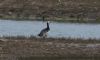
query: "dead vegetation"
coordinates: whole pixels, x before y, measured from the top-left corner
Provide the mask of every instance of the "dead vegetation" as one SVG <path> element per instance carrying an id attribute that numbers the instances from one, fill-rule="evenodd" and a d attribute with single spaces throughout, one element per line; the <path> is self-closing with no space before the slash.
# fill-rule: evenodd
<path id="1" fill-rule="evenodd" d="M 0 17 L 3 18 L 11 18 L 22 19 L 20 18 L 25 19 L 41 19 L 42 16 L 47 16 L 45 17 L 49 20 L 58 20 L 56 19 L 60 20 L 58 19 L 65 20 L 84 20 L 86 21 L 91 20 L 95 20 L 99 18 L 100 12 L 100 1 L 98 0 L 20 0 L 22 1 L 18 0 L 0 0 Z"/>
<path id="2" fill-rule="evenodd" d="M 91 40 L 87 39 L 89 40 L 79 39 L 73 39 L 57 38 L 44 38 L 46 39 L 42 38 L 26 38 L 28 39 L 24 38 L 23 39 L 21 38 L 17 38 L 19 37 L 15 38 L 14 37 L 12 38 L 4 38 L 0 39 L 0 56 L 1 60 L 32 60 L 34 59 L 39 60 L 43 59 L 41 60 L 62 60 L 71 59 L 69 60 L 77 59 L 81 60 L 82 59 L 88 59 L 86 60 L 91 59 L 89 60 L 94 59 L 96 60 L 99 59 L 100 55 L 100 42 L 99 40 L 89 39 Z"/>

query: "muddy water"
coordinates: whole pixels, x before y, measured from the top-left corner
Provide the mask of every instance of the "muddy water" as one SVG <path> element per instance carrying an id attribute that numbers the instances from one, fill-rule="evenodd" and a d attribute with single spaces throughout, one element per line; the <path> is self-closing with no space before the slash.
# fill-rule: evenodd
<path id="1" fill-rule="evenodd" d="M 48 37 L 65 37 L 80 38 L 100 38 L 100 24 L 90 24 L 76 23 L 63 23 L 51 22 L 50 25 L 50 32 L 48 32 Z M 40 21 L 19 21 L 5 20 L 0 20 L 0 36 L 18 36 L 16 35 L 28 36 L 32 35 L 37 36 L 37 35 L 41 30 L 42 29 L 46 27 L 46 22 Z"/>

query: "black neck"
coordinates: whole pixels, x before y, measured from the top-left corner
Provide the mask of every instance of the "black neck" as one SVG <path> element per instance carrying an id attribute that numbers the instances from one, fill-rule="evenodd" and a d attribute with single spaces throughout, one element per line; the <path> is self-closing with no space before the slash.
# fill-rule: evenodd
<path id="1" fill-rule="evenodd" d="M 49 23 L 47 21 L 47 28 L 49 28 Z"/>

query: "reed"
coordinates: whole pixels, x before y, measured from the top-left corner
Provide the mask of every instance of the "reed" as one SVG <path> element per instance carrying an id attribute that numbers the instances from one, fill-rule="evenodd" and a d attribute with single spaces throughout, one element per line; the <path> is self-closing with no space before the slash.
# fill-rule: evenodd
<path id="1" fill-rule="evenodd" d="M 82 44 L 87 43 L 87 44 L 90 43 L 100 43 L 100 39 L 93 38 L 95 39 L 91 38 L 86 39 L 82 38 L 72 38 L 70 37 L 66 38 L 64 37 L 60 38 L 54 37 L 42 38 L 31 35 L 32 36 L 4 36 L 0 37 L 2 39 L 16 40 L 34 40 L 41 41 L 39 40 L 46 41 L 55 41 L 62 42 L 75 43 L 84 43 Z"/>

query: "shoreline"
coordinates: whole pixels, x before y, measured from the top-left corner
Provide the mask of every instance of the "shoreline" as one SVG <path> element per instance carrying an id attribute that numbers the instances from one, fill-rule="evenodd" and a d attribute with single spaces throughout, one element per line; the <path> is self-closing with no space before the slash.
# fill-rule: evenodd
<path id="1" fill-rule="evenodd" d="M 100 21 L 92 20 L 87 20 L 89 21 L 83 20 L 83 21 L 75 19 L 71 19 L 73 20 L 67 19 L 68 20 L 61 18 L 60 20 L 58 19 L 49 19 L 49 18 L 45 20 L 40 19 L 42 18 L 29 19 L 17 18 L 0 18 L 0 20 L 6 20 L 19 21 L 52 21 L 62 23 L 79 23 L 92 24 L 99 24 L 100 22 Z"/>
<path id="2" fill-rule="evenodd" d="M 16 39 L 12 38 L 13 39 L 6 38 L 2 38 L 2 42 L 0 38 L 0 55 L 3 55 L 0 58 L 3 60 L 34 60 L 32 59 L 41 60 L 64 60 L 68 59 L 69 60 L 76 60 L 74 59 L 78 60 L 77 59 L 81 60 L 86 59 L 84 60 L 88 59 L 87 60 L 89 59 L 91 60 L 92 59 L 96 59 L 94 60 L 100 59 L 100 53 L 99 55 L 100 45 L 100 41 L 96 40 L 98 41 L 94 40 L 90 40 L 86 41 L 87 40 L 75 39 L 77 40 L 73 39 L 72 40 L 70 39 L 66 39 L 60 38 L 62 39 L 58 38 L 60 39 L 56 38 L 37 38 L 34 37 L 29 39 L 14 38 Z"/>
<path id="3" fill-rule="evenodd" d="M 100 43 L 100 39 L 97 39 L 93 38 L 95 39 L 91 38 L 86 39 L 82 38 L 72 38 L 68 37 L 70 38 L 58 37 L 52 37 L 42 38 L 34 36 L 27 37 L 23 36 L 2 36 L 4 37 L 0 37 L 1 42 L 2 41 L 4 41 L 8 40 L 6 41 L 11 40 L 31 40 L 44 41 L 53 41 L 51 42 L 56 41 L 61 42 L 65 42 L 72 43 L 70 42 L 77 43 Z"/>
<path id="4" fill-rule="evenodd" d="M 19 20 L 24 19 L 36 19 L 40 18 L 44 16 L 48 19 L 55 21 L 56 20 L 62 22 L 66 22 L 64 21 L 76 23 L 78 22 L 79 23 L 100 23 L 100 5 L 99 1 L 100 2 L 99 0 L 91 1 L 83 0 L 85 1 L 79 0 L 81 1 L 77 0 L 71 0 L 73 1 L 68 0 L 64 0 L 60 2 L 58 1 L 60 0 L 47 0 L 43 1 L 45 0 L 33 1 L 34 0 L 27 1 L 23 1 L 17 2 L 19 1 L 8 0 L 10 1 L 5 2 L 7 1 L 2 1 L 0 7 L 0 18 L 3 19 L 21 19 Z M 47 3 L 44 3 L 45 2 Z M 70 20 L 72 21 L 69 21 Z M 75 20 L 77 21 L 74 21 Z M 94 21 L 91 21 L 92 20 Z"/>

